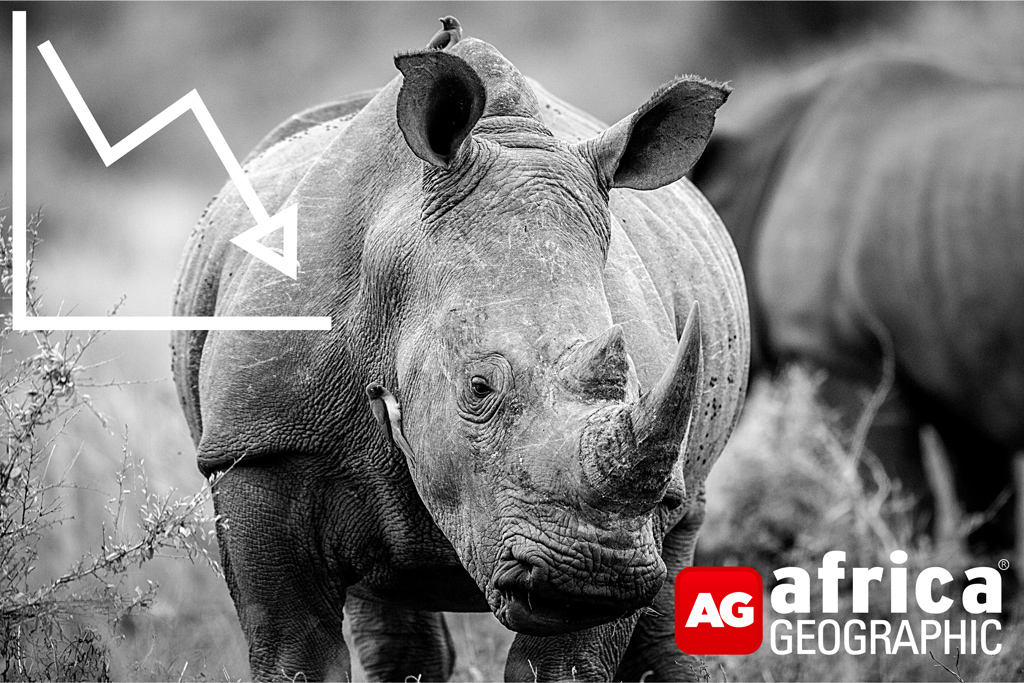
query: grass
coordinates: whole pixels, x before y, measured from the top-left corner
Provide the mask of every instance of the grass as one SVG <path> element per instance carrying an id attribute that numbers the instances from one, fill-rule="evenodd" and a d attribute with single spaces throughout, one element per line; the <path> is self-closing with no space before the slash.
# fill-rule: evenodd
<path id="1" fill-rule="evenodd" d="M 708 658 L 710 679 L 736 681 L 814 680 L 835 681 L 954 680 L 946 666 L 967 680 L 1019 680 L 1024 672 L 1024 655 L 1019 646 L 1024 627 L 1012 614 L 1011 599 L 1004 590 L 1002 630 L 996 640 L 1004 645 L 998 655 L 944 653 L 933 649 L 937 662 L 926 652 L 915 654 L 905 647 L 891 655 L 775 655 L 770 648 L 768 626 L 774 619 L 768 595 L 774 581 L 772 570 L 790 565 L 805 568 L 811 577 L 812 613 L 808 619 L 835 618 L 841 625 L 852 612 L 850 570 L 840 585 L 839 614 L 823 616 L 817 570 L 826 551 L 843 549 L 848 554 L 844 567 L 884 567 L 885 580 L 871 589 L 870 612 L 858 618 L 891 621 L 895 633 L 901 617 L 918 624 L 922 619 L 972 619 L 958 604 L 966 567 L 994 566 L 994 560 L 969 555 L 964 541 L 977 519 L 959 519 L 952 536 L 933 541 L 915 532 L 910 511 L 912 499 L 891 482 L 869 453 L 862 453 L 835 425 L 835 420 L 814 401 L 818 378 L 795 368 L 770 386 L 762 384 L 753 391 L 743 423 L 709 479 L 709 514 L 701 543 L 700 558 L 704 564 L 741 564 L 756 567 L 765 579 L 765 641 L 753 655 Z M 915 578 L 922 569 L 936 565 L 948 569 L 956 579 L 941 591 L 957 603 L 947 614 L 937 617 L 917 609 L 914 593 Z M 907 550 L 909 612 L 894 619 L 889 610 L 891 550 Z"/>
<path id="2" fill-rule="evenodd" d="M 142 681 L 238 680 L 248 677 L 247 649 L 225 582 L 207 562 L 159 549 L 142 567 L 131 566 L 124 577 L 127 588 L 154 586 L 148 608 L 119 619 L 109 638 L 109 662 L 111 679 Z M 94 401 L 108 418 L 130 426 L 127 437 L 136 460 L 143 460 L 149 484 L 144 494 L 188 499 L 205 484 L 196 468 L 192 446 L 170 381 L 107 388 L 93 392 Z M 58 566 L 94 546 L 108 501 L 118 492 L 115 474 L 121 466 L 121 434 L 111 434 L 95 419 L 77 419 L 68 426 L 62 442 L 52 455 L 55 466 L 67 470 L 76 487 L 66 492 L 69 519 L 50 534 L 41 547 L 47 564 Z M 132 496 L 125 506 L 125 524 L 136 526 L 145 513 L 138 498 L 144 489 L 132 487 Z M 198 513 L 209 520 L 213 507 L 206 501 Z M 209 537 L 207 547 L 213 557 L 219 556 L 215 539 Z"/>
<path id="3" fill-rule="evenodd" d="M 210 513 L 210 488 L 202 485 L 189 495 L 151 490 L 143 462 L 129 447 L 126 430 L 120 441 L 88 392 L 101 387 L 93 382 L 86 358 L 98 335 L 70 333 L 14 333 L 6 323 L 0 330 L 0 437 L 5 445 L 0 457 L 0 546 L 0 676 L 5 680 L 110 680 L 114 629 L 152 607 L 157 585 L 136 575 L 158 555 L 183 557 L 219 570 L 210 553 L 215 519 Z M 78 505 L 91 491 L 68 476 L 84 449 L 71 437 L 71 427 L 90 419 L 109 437 L 114 437 L 119 466 L 112 468 L 113 495 L 99 500 L 95 510 Z M 11 296 L 13 269 L 9 229 L 0 233 L 3 290 Z M 30 314 L 40 314 L 42 305 L 31 269 L 35 240 L 30 240 L 27 307 Z M 66 532 L 75 526 L 75 515 L 88 510 L 91 523 L 82 543 L 70 543 Z M 28 228 L 35 237 L 36 220 Z"/>

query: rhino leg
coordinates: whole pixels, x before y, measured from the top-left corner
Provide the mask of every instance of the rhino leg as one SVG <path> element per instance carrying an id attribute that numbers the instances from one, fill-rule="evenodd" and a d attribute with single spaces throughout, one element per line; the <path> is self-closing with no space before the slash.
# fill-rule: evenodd
<path id="1" fill-rule="evenodd" d="M 352 640 L 360 662 L 370 681 L 401 681 L 413 679 L 420 681 L 447 681 L 453 672 L 455 660 L 454 646 L 442 613 L 411 610 L 388 604 L 366 600 L 350 595 L 346 605 L 347 614 L 351 621 Z"/>
<path id="2" fill-rule="evenodd" d="M 698 534 L 704 520 L 705 506 L 705 493 L 703 483 L 694 495 L 685 517 L 668 532 L 663 542 L 662 556 L 668 570 L 666 580 L 651 606 L 651 610 L 640 618 L 613 680 L 629 681 L 652 680 L 657 681 L 702 680 L 698 658 L 681 652 L 675 642 L 675 601 L 674 588 L 676 575 L 684 568 L 692 566 Z"/>
<path id="3" fill-rule="evenodd" d="M 611 623 L 588 629 L 554 636 L 539 637 L 519 634 L 515 637 L 506 662 L 505 681 L 606 681 L 613 680 L 612 676 L 627 645 L 638 617 L 630 616 Z"/>
<path id="4" fill-rule="evenodd" d="M 234 467 L 215 484 L 214 504 L 221 521 L 218 532 L 223 569 L 244 632 L 249 644 L 251 674 L 254 680 L 294 679 L 315 680 L 350 680 L 350 658 L 342 636 L 344 586 L 326 570 L 319 543 L 308 531 L 320 527 L 312 521 L 317 511 L 316 506 L 303 500 L 318 494 L 296 484 L 305 480 L 286 464 L 266 467 Z"/>

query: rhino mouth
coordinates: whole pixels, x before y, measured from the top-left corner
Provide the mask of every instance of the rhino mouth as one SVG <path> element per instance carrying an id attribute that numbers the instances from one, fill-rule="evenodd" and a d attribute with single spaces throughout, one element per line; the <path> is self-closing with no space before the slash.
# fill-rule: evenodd
<path id="1" fill-rule="evenodd" d="M 621 601 L 590 596 L 580 597 L 563 594 L 548 594 L 544 592 L 515 588 L 499 591 L 499 605 L 495 613 L 500 622 L 508 628 L 527 635 L 544 636 L 555 635 L 592 627 L 622 618 L 632 612 L 633 608 L 624 606 Z"/>
<path id="2" fill-rule="evenodd" d="M 589 628 L 620 619 L 650 604 L 664 582 L 665 566 L 655 552 L 648 558 L 633 548 L 639 547 L 635 540 L 607 539 L 584 555 L 549 557 L 537 544 L 518 537 L 509 542 L 491 575 L 489 602 L 495 616 L 509 629 L 529 635 L 547 636 Z M 609 540 L 615 540 L 623 549 L 609 549 Z M 589 563 L 590 571 L 582 572 L 573 569 Z"/>

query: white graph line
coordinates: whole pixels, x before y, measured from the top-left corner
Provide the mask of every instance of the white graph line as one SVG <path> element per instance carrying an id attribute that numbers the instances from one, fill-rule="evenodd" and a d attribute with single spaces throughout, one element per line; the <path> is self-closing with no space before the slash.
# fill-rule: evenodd
<path id="1" fill-rule="evenodd" d="M 24 11 L 14 11 L 12 21 L 13 32 L 12 47 L 12 265 L 12 327 L 17 330 L 26 329 L 27 305 L 27 246 L 26 242 L 27 220 L 27 96 L 26 69 L 26 19 Z"/>
<path id="2" fill-rule="evenodd" d="M 103 161 L 108 167 L 188 111 L 192 111 L 246 205 L 256 221 L 256 226 L 232 239 L 234 243 L 293 279 L 297 279 L 297 208 L 290 207 L 271 217 L 266 210 L 228 145 L 197 90 L 191 91 L 116 144 L 110 145 L 50 42 L 46 41 L 37 47 Z M 284 230 L 284 254 L 279 254 L 259 243 L 260 238 L 279 228 Z"/>
<path id="3" fill-rule="evenodd" d="M 102 330 L 154 331 L 173 330 L 331 330 L 331 318 L 324 316 L 226 316 L 204 317 L 164 316 L 121 317 L 91 316 L 33 316 L 27 312 L 27 138 L 26 11 L 13 11 L 12 16 L 12 308 L 11 320 L 13 329 L 23 331 Z M 267 213 L 197 92 L 193 90 L 114 146 L 110 146 L 49 41 L 38 48 L 105 164 L 110 165 L 187 111 L 193 112 L 257 222 L 255 226 L 231 240 L 262 260 L 293 278 L 297 278 L 297 205 L 292 205 L 271 216 Z M 279 227 L 284 229 L 284 255 L 278 254 L 257 241 Z"/>

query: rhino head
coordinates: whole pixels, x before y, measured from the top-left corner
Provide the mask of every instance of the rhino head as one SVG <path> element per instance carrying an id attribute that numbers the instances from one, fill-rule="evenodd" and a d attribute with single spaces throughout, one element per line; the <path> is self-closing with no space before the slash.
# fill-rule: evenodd
<path id="1" fill-rule="evenodd" d="M 573 143 L 555 138 L 540 121 L 537 97 L 520 74 L 487 44 L 468 39 L 452 50 L 402 55 L 395 60 L 404 77 L 397 99 L 396 121 L 409 152 L 418 158 L 414 193 L 400 199 L 415 203 L 415 224 L 368 235 L 363 264 L 382 313 L 399 322 L 392 333 L 394 398 L 387 403 L 387 427 L 404 450 L 410 473 L 422 501 L 503 624 L 522 633 L 546 635 L 598 625 L 648 606 L 664 582 L 666 569 L 660 555 L 661 533 L 656 508 L 677 510 L 686 498 L 684 481 L 673 473 L 683 446 L 703 367 L 700 311 L 694 303 L 675 352 L 657 382 L 642 387 L 621 326 L 614 324 L 603 282 L 610 237 L 609 192 L 614 188 L 655 189 L 680 179 L 699 157 L 728 89 L 697 78 L 680 79 L 657 92 L 643 108 L 598 136 Z"/>

